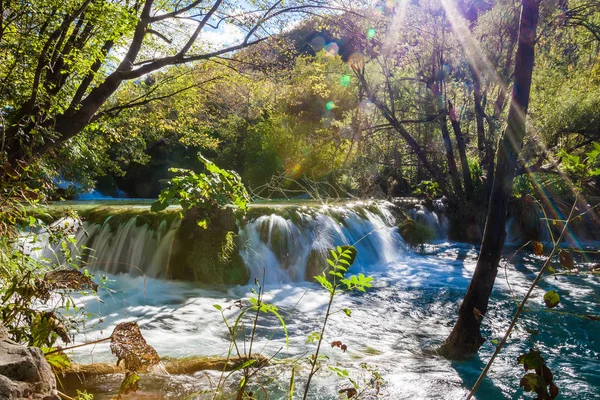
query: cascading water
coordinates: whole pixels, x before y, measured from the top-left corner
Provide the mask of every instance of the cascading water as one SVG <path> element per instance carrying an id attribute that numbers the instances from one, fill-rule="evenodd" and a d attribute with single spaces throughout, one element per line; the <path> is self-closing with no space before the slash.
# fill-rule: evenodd
<path id="1" fill-rule="evenodd" d="M 363 271 L 370 266 L 386 264 L 400 257 L 403 251 L 403 243 L 394 226 L 395 220 L 388 208 L 389 204 L 378 204 L 372 211 L 359 204 L 342 207 L 330 207 L 326 206 L 316 209 L 301 207 L 290 210 L 288 219 L 276 214 L 262 216 L 244 226 L 239 235 L 240 253 L 250 271 L 253 278 L 264 280 L 268 284 L 309 280 L 315 275 L 321 272 L 326 264 L 329 249 L 341 245 L 355 245 L 358 251 L 358 256 L 352 271 Z"/>
<path id="2" fill-rule="evenodd" d="M 116 227 L 111 223 L 110 217 L 101 224 L 90 224 L 84 223 L 83 228 L 79 230 L 76 237 L 80 251 L 87 260 L 89 268 L 101 270 L 114 274 L 124 272 L 138 274 L 142 272 L 149 277 L 156 278 L 162 277 L 168 264 L 173 240 L 179 225 L 179 221 L 169 222 L 165 220 L 161 221 L 156 228 L 151 228 L 147 223 L 141 223 L 134 217 Z M 89 253 L 86 249 L 93 249 Z"/>
<path id="3" fill-rule="evenodd" d="M 424 349 L 438 346 L 449 334 L 476 263 L 477 250 L 474 246 L 448 242 L 438 243 L 436 254 L 419 254 L 406 251 L 398 234 L 389 203 L 334 207 L 309 207 L 293 206 L 253 209 L 249 222 L 240 224 L 238 248 L 253 277 L 260 280 L 265 276 L 265 301 L 276 306 L 287 324 L 289 347 L 276 318 L 261 314 L 256 331 L 256 347 L 264 354 L 287 360 L 302 360 L 314 352 L 315 345 L 306 343 L 307 335 L 319 330 L 328 301 L 328 291 L 306 280 L 321 266 L 328 248 L 338 244 L 356 244 L 359 254 L 349 273 L 364 272 L 374 278 L 373 287 L 363 294 L 343 293 L 336 297 L 335 309 L 350 308 L 351 318 L 341 312 L 332 314 L 325 332 L 326 340 L 341 340 L 349 346 L 346 353 L 326 345 L 322 350 L 329 364 L 346 369 L 353 380 L 362 384 L 365 374 L 365 363 L 376 368 L 386 381 L 382 393 L 384 399 L 463 399 L 481 371 L 482 364 L 495 350 L 494 339 L 501 337 L 514 311 L 513 295 L 522 298 L 543 259 L 526 253 L 512 259 L 496 285 L 486 317 L 486 340 L 479 357 L 459 362 L 436 357 Z M 221 305 L 227 318 L 236 318 L 237 308 L 231 306 L 252 296 L 253 279 L 246 285 L 208 285 L 191 282 L 154 279 L 127 274 L 108 274 L 107 286 L 112 290 L 100 290 L 98 297 L 79 298 L 80 305 L 95 316 L 77 338 L 78 342 L 105 338 L 120 322 L 137 321 L 148 343 L 162 356 L 228 355 L 231 343 L 220 314 L 213 305 Z M 521 398 L 520 379 L 524 373 L 516 358 L 534 345 L 546 358 L 563 398 L 595 399 L 600 387 L 600 334 L 595 321 L 576 317 L 572 313 L 597 314 L 597 295 L 600 285 L 592 274 L 576 277 L 561 276 L 541 282 L 531 300 L 531 309 L 523 315 L 519 325 L 480 390 L 478 398 L 495 400 Z M 99 223 L 86 222 L 77 234 L 85 246 L 96 247 L 92 266 L 114 272 L 138 272 L 134 264 L 150 276 L 164 277 L 166 265 L 174 260 L 169 250 L 176 240 L 179 222 L 161 213 L 151 222 L 148 217 L 119 215 L 94 219 Z M 217 371 L 205 374 L 162 376 L 144 375 L 140 382 L 140 397 L 176 400 L 184 398 L 205 399 L 200 393 L 210 390 L 219 377 Z M 313 400 L 334 400 L 349 382 L 322 368 L 315 377 L 308 397 Z M 292 368 L 285 363 L 265 369 L 269 377 L 266 389 L 272 399 L 285 398 Z M 88 379 L 84 384 L 100 400 L 108 400 L 117 393 L 122 375 Z M 68 353 L 78 362 L 115 362 L 108 346 L 98 345 L 92 351 L 84 347 Z M 422 209 L 407 212 L 443 234 L 443 219 L 438 212 Z M 544 292 L 551 289 L 559 291 L 562 298 L 558 313 L 538 312 L 535 307 L 543 307 Z M 306 371 L 298 368 L 296 385 L 301 391 Z M 593 268 L 595 263 L 581 261 L 578 268 Z M 67 394 L 74 396 L 77 386 L 69 389 Z"/>
<path id="4" fill-rule="evenodd" d="M 288 206 L 277 209 L 278 213 L 273 213 L 271 208 L 264 208 L 267 213 L 240 225 L 237 241 L 240 256 L 250 273 L 250 281 L 256 278 L 268 284 L 305 281 L 320 273 L 326 265 L 329 249 L 341 245 L 356 245 L 358 256 L 352 271 L 364 272 L 377 266 L 382 266 L 399 259 L 405 251 L 405 246 L 395 227 L 396 221 L 391 210 L 392 203 L 374 203 L 349 203 L 342 206 Z M 59 219 L 54 225 L 69 224 L 76 230 L 77 252 L 90 270 L 102 270 L 112 274 L 122 273 L 143 274 L 152 278 L 166 278 L 173 247 L 180 224 L 180 220 L 158 214 L 142 217 L 137 214 L 128 215 L 122 209 L 111 216 L 109 208 L 99 222 L 84 222 L 79 226 L 76 220 Z M 419 210 L 411 214 L 433 227 L 440 237 L 444 237 L 446 231 L 445 220 L 434 212 Z M 55 259 L 60 252 L 48 246 L 42 234 L 36 247 L 44 248 L 36 253 L 40 258 Z M 261 206 L 257 206 L 254 214 L 260 214 Z"/>
<path id="5" fill-rule="evenodd" d="M 439 210 L 431 210 L 424 206 L 419 204 L 414 208 L 410 209 L 408 213 L 409 217 L 414 220 L 423 223 L 427 226 L 432 229 L 435 234 L 435 238 L 438 240 L 448 240 L 449 222 L 448 217 Z"/>
<path id="6" fill-rule="evenodd" d="M 126 219 L 122 222 L 116 222 L 112 220 L 113 216 L 109 215 L 103 222 L 99 223 L 81 221 L 71 217 L 63 217 L 38 232 L 23 232 L 19 244 L 25 253 L 31 254 L 36 259 L 60 264 L 64 262 L 65 258 L 63 245 L 66 245 L 71 254 L 71 262 L 84 262 L 87 269 L 103 271 L 112 274 L 123 273 L 143 274 L 152 278 L 162 278 L 169 263 L 173 240 L 180 224 L 180 220 L 167 219 L 158 221 L 152 226 L 135 216 Z M 76 246 L 61 239 L 58 244 L 52 243 L 51 232 L 61 230 L 66 234 L 74 237 Z"/>

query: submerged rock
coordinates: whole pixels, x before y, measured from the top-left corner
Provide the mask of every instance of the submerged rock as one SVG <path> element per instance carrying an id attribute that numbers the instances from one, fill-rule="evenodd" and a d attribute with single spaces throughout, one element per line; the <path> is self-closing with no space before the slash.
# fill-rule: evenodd
<path id="1" fill-rule="evenodd" d="M 58 400 L 55 377 L 41 350 L 33 347 L 26 347 L 15 343 L 7 339 L 7 336 L 0 333 L 0 399 L 7 399 L 14 400 L 25 399 Z"/>

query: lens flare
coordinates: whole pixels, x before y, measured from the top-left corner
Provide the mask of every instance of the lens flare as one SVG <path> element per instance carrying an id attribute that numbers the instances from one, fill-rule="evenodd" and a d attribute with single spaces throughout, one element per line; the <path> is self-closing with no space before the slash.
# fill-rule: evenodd
<path id="1" fill-rule="evenodd" d="M 350 85 L 351 81 L 351 76 L 347 74 L 345 75 L 343 75 L 340 79 L 340 85 L 343 87 L 347 87 Z"/>
<path id="2" fill-rule="evenodd" d="M 339 47 L 336 42 L 331 42 L 326 45 L 325 48 L 326 53 L 332 56 L 334 56 L 338 54 L 339 52 Z"/>

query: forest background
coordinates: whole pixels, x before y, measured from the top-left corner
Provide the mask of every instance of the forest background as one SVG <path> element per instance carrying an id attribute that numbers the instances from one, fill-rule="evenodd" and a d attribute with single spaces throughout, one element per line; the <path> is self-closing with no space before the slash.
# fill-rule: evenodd
<path id="1" fill-rule="evenodd" d="M 370 4 L 319 2 L 225 2 L 155 5 L 141 35 L 137 12 L 144 3 L 88 1 L 2 2 L 0 88 L 3 158 L 14 167 L 17 160 L 37 161 L 47 183 L 65 180 L 76 183 L 69 190 L 50 193 L 54 199 L 97 188 L 106 195 L 117 195 L 117 188 L 130 197 L 157 197 L 170 167 L 197 167 L 198 150 L 224 168 L 236 170 L 255 196 L 387 197 L 420 194 L 447 197 L 454 220 L 454 237 L 471 225 L 482 225 L 493 178 L 496 146 L 508 113 L 519 25 L 520 3 L 508 0 L 457 2 L 427 0 Z M 571 191 L 559 168 L 564 153 L 575 155 L 590 151 L 600 132 L 600 6 L 594 0 L 564 2 L 542 1 L 535 45 L 535 60 L 527 134 L 519 162 L 514 194 L 543 192 L 560 197 Z M 478 241 L 481 232 L 475 232 L 460 239 Z M 586 183 L 588 190 L 595 191 L 595 178 Z"/>

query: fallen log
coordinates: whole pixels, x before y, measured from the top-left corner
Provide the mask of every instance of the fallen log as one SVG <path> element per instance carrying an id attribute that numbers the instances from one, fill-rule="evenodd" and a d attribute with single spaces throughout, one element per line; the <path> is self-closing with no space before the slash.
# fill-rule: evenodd
<path id="1" fill-rule="evenodd" d="M 158 367 L 157 373 L 179 374 L 192 374 L 199 371 L 211 370 L 220 371 L 231 371 L 242 366 L 249 359 L 246 357 L 223 357 L 195 356 L 181 359 L 166 358 L 162 360 Z M 72 376 L 76 376 L 81 379 L 102 375 L 113 374 L 118 374 L 126 372 L 124 367 L 115 363 L 99 363 L 85 364 L 71 363 L 71 367 L 60 372 L 66 379 Z M 266 357 L 260 356 L 253 356 L 252 359 L 256 361 L 254 367 L 266 365 L 269 361 Z"/>

